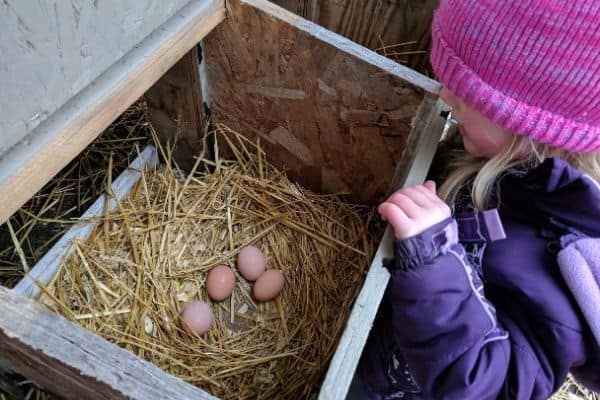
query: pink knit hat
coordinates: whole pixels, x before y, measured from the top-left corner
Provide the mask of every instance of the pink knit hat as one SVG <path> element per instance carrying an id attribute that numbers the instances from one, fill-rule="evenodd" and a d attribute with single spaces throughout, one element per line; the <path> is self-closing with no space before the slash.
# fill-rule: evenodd
<path id="1" fill-rule="evenodd" d="M 439 80 L 461 99 L 497 124 L 514 133 L 570 151 L 585 152 L 600 150 L 600 0 L 442 0 L 434 18 L 432 26 L 433 45 L 431 62 Z"/>

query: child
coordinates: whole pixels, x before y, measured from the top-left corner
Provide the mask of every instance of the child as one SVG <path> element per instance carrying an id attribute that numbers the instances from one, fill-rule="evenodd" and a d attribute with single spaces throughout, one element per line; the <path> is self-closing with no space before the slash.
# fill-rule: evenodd
<path id="1" fill-rule="evenodd" d="M 600 102 L 600 0 L 442 0 L 432 24 L 433 49 L 431 59 L 435 73 L 444 86 L 439 96 L 451 107 L 463 138 L 464 150 L 454 161 L 453 169 L 438 192 L 432 182 L 399 190 L 379 207 L 380 214 L 393 228 L 396 237 L 390 283 L 360 364 L 360 380 L 372 399 L 546 399 L 562 385 L 569 372 L 590 389 L 600 391 L 600 304 L 588 300 L 598 295 L 600 276 L 600 238 L 600 223 Z M 575 283 L 568 282 L 563 269 L 573 267 Z"/>

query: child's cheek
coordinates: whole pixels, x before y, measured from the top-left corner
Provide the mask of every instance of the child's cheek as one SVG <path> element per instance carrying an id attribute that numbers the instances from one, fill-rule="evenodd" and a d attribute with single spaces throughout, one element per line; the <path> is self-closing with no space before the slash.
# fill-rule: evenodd
<path id="1" fill-rule="evenodd" d="M 489 157 L 493 157 L 505 149 L 510 143 L 512 139 L 512 135 L 495 124 L 491 121 L 480 114 L 475 112 L 468 112 L 463 114 L 463 134 L 470 140 L 472 147 L 477 148 L 478 155 Z"/>

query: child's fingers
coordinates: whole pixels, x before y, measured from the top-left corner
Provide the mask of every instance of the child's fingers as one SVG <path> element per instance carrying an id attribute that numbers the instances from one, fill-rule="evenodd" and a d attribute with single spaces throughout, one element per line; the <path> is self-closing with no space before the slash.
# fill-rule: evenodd
<path id="1" fill-rule="evenodd" d="M 419 186 L 414 186 L 415 191 L 416 190 L 429 200 L 429 203 L 439 201 L 439 198 L 435 192 L 433 192 L 428 188 L 424 185 L 417 185 Z"/>
<path id="2" fill-rule="evenodd" d="M 436 184 L 434 181 L 430 180 L 429 180 L 424 183 L 424 185 L 425 187 L 431 191 L 431 192 L 436 193 Z"/>
<path id="3" fill-rule="evenodd" d="M 392 195 L 388 201 L 389 202 L 395 205 L 403 211 L 405 215 L 410 218 L 414 218 L 418 217 L 421 213 L 422 209 L 416 202 L 407 195 L 401 192 L 397 192 Z"/>
<path id="4" fill-rule="evenodd" d="M 393 227 L 395 231 L 399 230 L 409 222 L 409 217 L 399 208 L 394 204 L 388 202 L 384 202 L 378 207 L 378 211 L 382 218 L 388 222 Z"/>
<path id="5" fill-rule="evenodd" d="M 407 196 L 415 203 L 419 206 L 423 208 L 428 206 L 434 200 L 430 192 L 421 186 L 413 186 L 402 189 L 401 193 L 405 194 Z"/>

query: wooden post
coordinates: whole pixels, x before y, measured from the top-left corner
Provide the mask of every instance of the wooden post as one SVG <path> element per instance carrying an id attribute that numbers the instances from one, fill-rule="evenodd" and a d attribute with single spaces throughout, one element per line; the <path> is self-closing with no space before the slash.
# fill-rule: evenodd
<path id="1" fill-rule="evenodd" d="M 206 127 L 206 122 L 202 114 L 203 104 L 199 72 L 199 57 L 198 46 L 195 46 L 147 91 L 145 96 L 148 104 L 150 118 L 163 145 L 174 145 L 174 158 L 179 167 L 188 171 L 194 166 L 194 157 L 202 151 L 202 145 L 201 141 Z"/>

